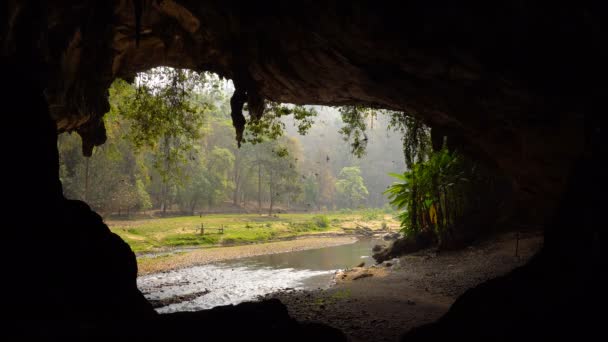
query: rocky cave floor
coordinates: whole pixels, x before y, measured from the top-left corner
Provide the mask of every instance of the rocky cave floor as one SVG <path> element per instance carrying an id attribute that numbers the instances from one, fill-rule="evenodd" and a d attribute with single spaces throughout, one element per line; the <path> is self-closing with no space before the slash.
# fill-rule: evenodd
<path id="1" fill-rule="evenodd" d="M 267 295 L 259 299 L 277 298 L 282 301 L 287 307 L 291 316 L 300 321 L 318 322 L 327 324 L 343 331 L 351 341 L 396 341 L 402 335 L 414 327 L 434 321 L 447 311 L 456 298 L 468 289 L 486 280 L 502 275 L 515 268 L 522 265 L 539 250 L 543 242 L 542 232 L 528 232 L 519 234 L 518 256 L 515 256 L 517 237 L 516 233 L 507 233 L 495 236 L 458 251 L 440 251 L 430 249 L 411 254 L 371 268 L 355 268 L 336 275 L 337 284 L 329 289 L 311 291 L 287 290 Z"/>

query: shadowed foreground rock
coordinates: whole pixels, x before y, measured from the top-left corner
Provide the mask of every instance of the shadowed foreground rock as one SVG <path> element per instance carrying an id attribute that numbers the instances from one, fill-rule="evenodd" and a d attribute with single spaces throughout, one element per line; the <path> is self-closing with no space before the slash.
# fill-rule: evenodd
<path id="1" fill-rule="evenodd" d="M 85 340 L 106 341 L 118 338 L 141 341 L 196 340 L 252 340 L 277 341 L 344 340 L 340 331 L 320 325 L 303 325 L 290 318 L 284 305 L 277 301 L 269 301 L 214 308 L 210 310 L 163 315 L 158 315 L 136 286 L 137 266 L 135 255 L 127 244 L 108 229 L 99 215 L 92 211 L 85 202 L 63 199 L 58 178 L 58 165 L 55 126 L 48 115 L 46 103 L 36 81 L 22 78 L 15 70 L 4 69 L 2 75 L 13 84 L 4 110 L 15 113 L 32 113 L 29 119 L 20 123 L 28 128 L 33 138 L 24 141 L 24 146 L 41 148 L 36 152 L 38 158 L 30 158 L 19 150 L 11 150 L 10 156 L 20 167 L 6 170 L 8 179 L 24 178 L 30 180 L 15 188 L 16 183 L 9 183 L 16 205 L 11 213 L 16 219 L 20 229 L 8 229 L 2 237 L 6 244 L 0 257 L 7 262 L 3 270 L 8 277 L 2 282 L 4 319 L 0 321 L 3 336 L 11 340 Z M 38 207 L 27 205 L 34 200 L 48 205 Z M 12 118 L 24 119 L 27 115 L 17 115 Z M 31 198 L 32 194 L 40 194 L 36 199 Z"/>
<path id="2" fill-rule="evenodd" d="M 605 249 L 606 233 L 561 235 L 572 227 L 591 232 L 597 228 L 592 220 L 581 220 L 581 217 L 590 217 L 600 208 L 578 199 L 587 197 L 587 190 L 600 175 L 600 166 L 598 160 L 581 160 L 573 171 L 567 194 L 545 232 L 545 248 L 527 264 L 514 270 L 507 275 L 490 280 L 466 291 L 440 320 L 434 323 L 414 329 L 403 337 L 401 341 L 439 341 L 449 339 L 495 341 L 584 340 L 605 339 L 606 334 L 603 319 L 608 299 L 606 291 L 608 262 Z"/>
<path id="3" fill-rule="evenodd" d="M 137 72 L 161 65 L 211 71 L 234 81 L 233 116 L 237 131 L 243 128 L 242 106 L 246 101 L 254 116 L 262 114 L 265 100 L 300 104 L 359 105 L 388 108 L 413 115 L 459 143 L 466 153 L 500 168 L 511 181 L 516 199 L 515 215 L 522 224 L 545 226 L 545 248 L 529 265 L 466 293 L 440 322 L 410 333 L 406 338 L 461 337 L 518 340 L 536 337 L 602 333 L 596 307 L 606 299 L 606 234 L 602 193 L 605 183 L 602 138 L 608 68 L 606 13 L 597 2 L 579 2 L 569 5 L 506 1 L 480 2 L 426 1 L 418 0 L 388 4 L 371 1 L 280 2 L 188 1 L 72 1 L 59 2 L 7 1 L 0 5 L 0 74 L 6 87 L 0 94 L 4 212 L 1 256 L 3 263 L 3 334 L 62 340 L 64 336 L 136 336 L 143 340 L 184 335 L 202 339 L 228 317 L 240 317 L 223 326 L 232 337 L 255 334 L 257 322 L 280 337 L 294 325 L 275 302 L 210 312 L 176 314 L 159 320 L 135 286 L 136 269 L 132 252 L 86 206 L 64 200 L 59 179 L 56 132 L 77 131 L 83 139 L 83 152 L 88 155 L 106 140 L 102 117 L 108 111 L 107 88 L 116 77 L 132 79 Z M 264 320 L 265 309 L 276 311 L 276 321 Z M 291 338 L 308 337 L 302 328 L 291 332 Z"/>
<path id="4" fill-rule="evenodd" d="M 217 339 L 254 341 L 255 340 L 290 341 L 346 341 L 345 335 L 337 329 L 319 324 L 308 323 L 302 324 L 289 317 L 286 307 L 278 300 L 272 299 L 256 303 L 244 303 L 234 306 L 217 307 L 209 310 L 194 312 L 185 312 L 162 315 L 160 325 L 165 338 L 157 339 L 160 341 L 168 339 L 183 339 L 187 340 L 196 337 Z"/>

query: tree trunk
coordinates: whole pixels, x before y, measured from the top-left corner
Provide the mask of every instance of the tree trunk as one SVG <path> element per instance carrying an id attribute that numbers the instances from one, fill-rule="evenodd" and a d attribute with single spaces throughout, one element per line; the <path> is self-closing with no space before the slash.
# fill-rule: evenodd
<path id="1" fill-rule="evenodd" d="M 269 190 L 270 194 L 269 215 L 270 217 L 272 214 L 273 205 L 274 201 L 274 196 L 273 177 L 273 173 L 271 170 L 269 173 Z"/>
<path id="2" fill-rule="evenodd" d="M 161 189 L 162 199 L 161 197 L 162 205 L 162 215 L 165 216 L 166 214 L 167 202 L 168 188 L 167 179 L 161 179 Z M 164 140 L 164 158 L 165 170 L 166 174 L 169 174 L 169 164 L 170 142 L 170 137 L 165 133 Z"/>
<path id="3" fill-rule="evenodd" d="M 194 215 L 196 205 L 197 201 L 196 199 L 193 199 L 191 203 L 191 211 L 190 209 L 191 215 Z"/>
<path id="4" fill-rule="evenodd" d="M 235 187 L 233 193 L 233 205 L 238 205 L 239 193 L 239 183 L 237 182 L 235 182 Z"/>
<path id="5" fill-rule="evenodd" d="M 238 201 L 240 186 L 240 174 L 239 170 L 240 166 L 240 153 L 238 150 L 235 154 L 234 172 L 233 179 L 235 187 L 233 193 L 233 205 L 238 205 Z"/>
<path id="6" fill-rule="evenodd" d="M 273 201 L 272 196 L 270 200 L 269 211 L 269 216 L 273 215 L 272 214 L 273 206 Z"/>
<path id="7" fill-rule="evenodd" d="M 258 211 L 261 215 L 262 209 L 262 203 L 261 182 L 261 177 L 262 174 L 261 169 L 261 164 L 258 164 Z"/>
<path id="8" fill-rule="evenodd" d="M 166 185 L 163 181 L 161 184 L 161 193 L 160 191 L 161 199 L 161 204 L 162 216 L 165 216 L 166 212 Z"/>

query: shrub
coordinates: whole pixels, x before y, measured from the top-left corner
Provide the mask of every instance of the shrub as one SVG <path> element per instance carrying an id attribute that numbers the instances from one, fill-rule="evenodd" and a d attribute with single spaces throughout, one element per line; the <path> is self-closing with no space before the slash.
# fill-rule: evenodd
<path id="1" fill-rule="evenodd" d="M 318 231 L 323 230 L 330 227 L 330 222 L 327 217 L 322 215 L 318 215 L 313 217 L 310 221 L 293 223 L 295 222 L 289 223 L 289 230 L 295 232 Z"/>
<path id="2" fill-rule="evenodd" d="M 376 220 L 380 219 L 382 215 L 381 210 L 377 209 L 366 209 L 362 214 L 362 219 L 367 221 Z"/>
<path id="3" fill-rule="evenodd" d="M 233 245 L 237 243 L 237 239 L 233 238 L 226 238 L 222 240 L 222 244 L 225 245 Z"/>
<path id="4" fill-rule="evenodd" d="M 329 227 L 330 222 L 328 218 L 326 216 L 322 215 L 317 215 L 312 218 L 312 220 L 317 227 L 321 228 L 325 228 Z"/>

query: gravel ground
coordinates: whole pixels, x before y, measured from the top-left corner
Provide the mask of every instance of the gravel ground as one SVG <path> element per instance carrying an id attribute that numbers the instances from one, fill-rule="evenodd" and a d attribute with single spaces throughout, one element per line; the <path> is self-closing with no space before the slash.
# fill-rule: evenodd
<path id="1" fill-rule="evenodd" d="M 337 284 L 328 290 L 306 291 L 287 291 L 270 294 L 263 298 L 278 298 L 287 306 L 291 315 L 298 320 L 319 322 L 331 325 L 344 331 L 352 341 L 397 341 L 401 335 L 413 327 L 434 321 L 444 314 L 459 295 L 468 289 L 484 281 L 506 273 L 516 267 L 524 264 L 541 247 L 543 239 L 539 233 L 530 233 L 520 236 L 518 247 L 518 257 L 515 256 L 516 240 L 515 233 L 507 233 L 458 251 L 443 252 L 439 253 L 435 250 L 426 250 L 391 261 L 392 266 L 380 265 L 372 269 L 357 268 L 337 275 Z"/>

